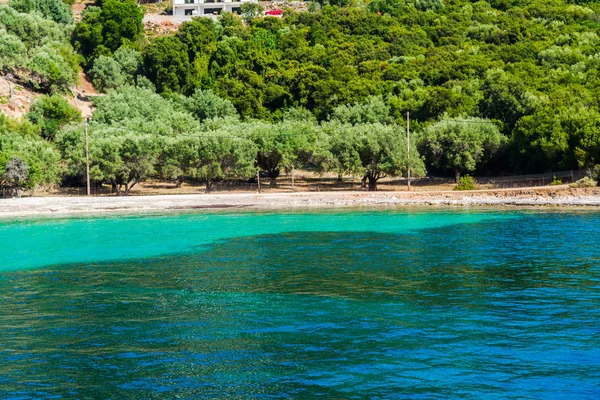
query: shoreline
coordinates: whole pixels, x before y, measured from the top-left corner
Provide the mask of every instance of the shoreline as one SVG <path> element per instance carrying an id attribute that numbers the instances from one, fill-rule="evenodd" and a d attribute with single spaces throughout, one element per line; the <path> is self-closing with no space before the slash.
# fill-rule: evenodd
<path id="1" fill-rule="evenodd" d="M 31 197 L 15 199 L 0 199 L 0 219 L 23 217 L 50 216 L 101 215 L 126 213 L 131 214 L 153 212 L 169 212 L 203 210 L 209 211 L 222 210 L 283 210 L 306 209 L 371 208 L 390 208 L 418 206 L 467 207 L 592 207 L 600 207 L 600 188 L 572 188 L 565 186 L 465 191 L 447 191 L 425 192 L 416 191 L 378 192 L 344 192 L 338 191 L 320 192 L 272 193 L 227 193 L 139 196 L 118 197 L 114 196 L 98 197 Z"/>

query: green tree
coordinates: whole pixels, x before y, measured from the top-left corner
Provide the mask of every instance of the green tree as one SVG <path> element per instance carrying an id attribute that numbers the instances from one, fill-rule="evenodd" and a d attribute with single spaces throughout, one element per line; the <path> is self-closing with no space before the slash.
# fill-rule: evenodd
<path id="1" fill-rule="evenodd" d="M 70 123 L 82 121 L 81 112 L 60 95 L 53 95 L 51 96 L 43 96 L 37 99 L 33 102 L 27 115 L 28 119 L 35 124 L 41 126 L 41 133 L 43 137 L 49 140 L 54 140 L 57 131 L 62 127 Z"/>
<path id="2" fill-rule="evenodd" d="M 0 177 L 5 173 L 7 163 L 16 156 L 22 159 L 28 165 L 27 174 L 27 178 L 24 182 L 23 187 L 29 189 L 33 189 L 41 185 L 48 186 L 53 186 L 59 182 L 62 172 L 60 162 L 60 155 L 52 145 L 45 140 L 31 135 L 24 135 L 14 132 L 8 132 L 10 133 L 0 134 Z"/>
<path id="3" fill-rule="evenodd" d="M 441 170 L 453 170 L 457 184 L 462 172 L 473 172 L 479 163 L 488 159 L 501 149 L 507 142 L 506 137 L 501 134 L 497 126 L 488 120 L 476 118 L 461 118 L 459 119 L 445 119 L 429 126 L 425 129 L 419 143 L 419 147 L 429 163 Z"/>
<path id="4" fill-rule="evenodd" d="M 27 49 L 24 43 L 15 35 L 8 33 L 4 30 L 0 30 L 0 71 L 4 73 L 16 71 L 18 68 L 23 66 L 23 60 L 26 59 L 26 55 Z"/>
<path id="5" fill-rule="evenodd" d="M 393 122 L 393 119 L 390 114 L 390 109 L 381 96 L 369 96 L 364 103 L 356 103 L 352 105 L 340 105 L 334 109 L 331 118 L 332 120 L 336 120 L 343 123 L 357 124 L 364 123 L 374 123 L 378 122 L 384 124 Z"/>
<path id="6" fill-rule="evenodd" d="M 417 150 L 412 148 L 409 162 L 407 151 L 406 136 L 404 128 L 397 125 L 382 125 L 378 123 L 357 125 L 348 132 L 354 137 L 350 140 L 359 156 L 362 171 L 360 171 L 368 182 L 368 191 L 376 191 L 379 179 L 389 176 L 397 176 L 406 175 L 409 167 L 413 176 L 421 176 L 425 174 L 425 166 Z M 353 159 L 350 165 L 354 165 L 355 161 Z"/>
<path id="7" fill-rule="evenodd" d="M 89 138 L 90 179 L 98 183 L 109 183 L 118 196 L 128 195 L 138 183 L 155 174 L 161 145 L 160 137 L 156 135 L 133 132 L 124 132 L 118 129 L 101 125 L 90 125 Z M 85 156 L 85 136 L 83 126 L 72 126 L 60 132 L 56 140 L 57 147 L 61 151 L 63 159 L 67 162 L 68 174 L 80 178 L 85 176 L 86 161 Z"/>
<path id="8" fill-rule="evenodd" d="M 124 132 L 133 131 L 155 134 L 163 136 L 170 136 L 197 131 L 199 128 L 199 124 L 190 113 L 177 104 L 157 94 L 151 90 L 138 87 L 125 86 L 112 91 L 104 96 L 94 97 L 95 110 L 93 116 L 93 122 L 125 129 Z"/>
<path id="9" fill-rule="evenodd" d="M 114 57 L 120 66 L 123 74 L 125 75 L 125 82 L 130 85 L 134 83 L 136 77 L 140 72 L 142 66 L 142 62 L 141 55 L 138 51 L 126 46 L 122 46 L 114 53 Z"/>
<path id="10" fill-rule="evenodd" d="M 252 21 L 253 19 L 263 15 L 264 9 L 263 7 L 256 3 L 246 2 L 248 3 L 243 3 L 240 7 L 240 13 L 244 21 L 248 23 Z"/>
<path id="11" fill-rule="evenodd" d="M 269 177 L 271 186 L 275 186 L 277 177 L 279 176 L 282 169 L 288 169 L 299 166 L 310 159 L 315 148 L 316 134 L 315 124 L 299 121 L 286 121 L 276 124 L 254 123 L 240 125 L 240 132 L 247 132 L 249 138 L 256 144 L 257 148 L 256 163 L 259 169 Z"/>
<path id="12" fill-rule="evenodd" d="M 145 74 L 156 86 L 158 93 L 188 93 L 193 89 L 192 70 L 188 57 L 188 47 L 176 37 L 169 36 L 155 38 L 143 51 L 143 61 Z"/>
<path id="13" fill-rule="evenodd" d="M 25 160 L 18 156 L 14 156 L 9 160 L 7 161 L 4 167 L 4 172 L 1 177 L 0 182 L 0 186 L 7 186 L 16 190 L 16 197 L 21 197 L 21 190 L 26 187 L 27 182 L 29 175 L 29 166 Z"/>
<path id="14" fill-rule="evenodd" d="M 219 27 L 211 18 L 195 18 L 190 21 L 187 21 L 181 25 L 176 34 L 180 41 L 186 44 L 189 54 L 189 58 L 192 62 L 198 57 L 204 55 L 210 55 L 215 49 L 217 39 L 219 35 Z"/>
<path id="15" fill-rule="evenodd" d="M 336 121 L 323 124 L 322 129 L 318 135 L 314 159 L 316 164 L 321 171 L 332 171 L 338 174 L 338 181 L 342 181 L 345 174 L 358 174 L 362 172 L 362 166 L 358 150 L 358 146 L 355 140 L 358 137 L 349 133 L 352 128 L 345 124 L 344 125 Z"/>
<path id="16" fill-rule="evenodd" d="M 187 110 L 201 122 L 207 119 L 216 118 L 222 118 L 237 117 L 238 115 L 236 109 L 230 101 L 222 99 L 210 90 L 202 90 L 198 89 L 188 98 L 186 98 L 185 103 Z"/>
<path id="17" fill-rule="evenodd" d="M 82 14 L 82 18 L 73 31 L 72 39 L 74 46 L 85 58 L 86 65 L 91 66 L 94 59 L 101 55 L 111 55 L 123 45 L 133 45 L 143 37 L 143 9 L 133 0 L 102 0 L 100 7 L 92 6 L 87 8 Z"/>
<path id="18" fill-rule="evenodd" d="M 73 21 L 71 7 L 66 3 L 61 0 L 10 0 L 9 5 L 20 12 L 27 13 L 38 12 L 45 17 L 62 24 L 71 24 Z"/>
<path id="19" fill-rule="evenodd" d="M 210 193 L 213 189 L 214 182 L 222 179 L 242 177 L 247 178 L 253 176 L 256 172 L 255 162 L 256 154 L 256 148 L 253 142 L 244 138 L 233 136 L 226 132 L 214 132 L 209 135 L 203 135 L 195 137 L 178 138 L 172 141 L 170 149 L 166 151 L 171 154 L 171 165 L 176 174 L 184 174 L 190 177 L 204 181 L 206 185 L 206 193 Z"/>
<path id="20" fill-rule="evenodd" d="M 113 57 L 102 55 L 95 59 L 89 73 L 89 75 L 95 88 L 102 93 L 108 90 L 118 88 L 124 85 L 135 85 L 137 82 L 137 78 L 141 68 L 141 54 L 132 48 L 122 47 L 115 52 Z"/>
<path id="21" fill-rule="evenodd" d="M 126 78 L 119 63 L 112 57 L 102 55 L 95 59 L 92 67 L 89 72 L 89 75 L 94 86 L 98 91 L 104 93 L 108 90 L 118 88 L 125 84 Z"/>

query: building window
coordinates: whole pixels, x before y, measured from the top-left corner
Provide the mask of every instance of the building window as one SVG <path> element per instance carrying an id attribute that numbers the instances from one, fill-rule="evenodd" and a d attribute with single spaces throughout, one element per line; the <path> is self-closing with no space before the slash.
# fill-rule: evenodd
<path id="1" fill-rule="evenodd" d="M 240 7 L 233 7 L 232 9 L 232 13 L 240 14 Z"/>
<path id="2" fill-rule="evenodd" d="M 184 10 L 185 14 L 186 15 L 193 15 L 193 9 L 186 9 Z"/>
<path id="3" fill-rule="evenodd" d="M 184 0 L 184 3 L 187 4 L 194 4 L 195 2 L 195 0 Z"/>
<path id="4" fill-rule="evenodd" d="M 214 14 L 221 14 L 219 13 L 223 10 L 220 8 L 206 8 L 204 9 L 204 13 L 205 15 Z"/>

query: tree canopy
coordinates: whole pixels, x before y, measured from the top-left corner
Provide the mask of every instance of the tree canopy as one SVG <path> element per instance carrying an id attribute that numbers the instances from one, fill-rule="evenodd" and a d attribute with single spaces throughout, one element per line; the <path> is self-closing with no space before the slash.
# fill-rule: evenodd
<path id="1" fill-rule="evenodd" d="M 429 164 L 442 170 L 446 169 L 454 172 L 456 181 L 459 181 L 461 173 L 474 171 L 478 163 L 490 158 L 506 144 L 507 140 L 500 132 L 497 126 L 488 120 L 472 118 L 445 119 L 429 126 L 425 129 L 420 140 L 420 149 L 425 156 Z"/>

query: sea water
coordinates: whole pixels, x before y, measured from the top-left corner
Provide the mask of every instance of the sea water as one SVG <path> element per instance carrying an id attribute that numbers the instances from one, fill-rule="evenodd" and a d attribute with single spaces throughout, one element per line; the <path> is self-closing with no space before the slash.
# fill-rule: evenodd
<path id="1" fill-rule="evenodd" d="M 215 213 L 0 221 L 0 399 L 63 398 L 123 399 L 204 398 L 513 398 L 600 399 L 600 213 L 587 211 L 486 211 L 457 209 L 449 210 L 374 211 L 287 213 Z"/>

